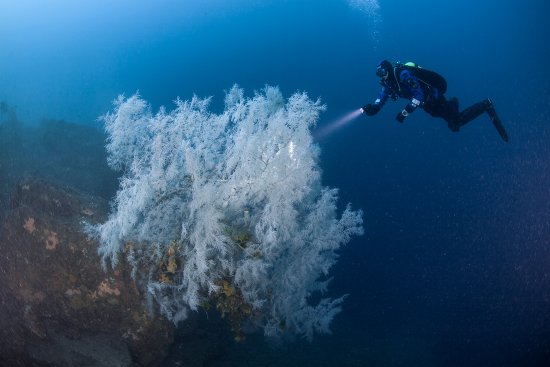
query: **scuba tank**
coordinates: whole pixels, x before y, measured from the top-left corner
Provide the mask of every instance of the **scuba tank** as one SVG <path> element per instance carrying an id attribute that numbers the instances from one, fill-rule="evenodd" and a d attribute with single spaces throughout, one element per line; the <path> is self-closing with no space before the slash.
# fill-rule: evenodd
<path id="1" fill-rule="evenodd" d="M 397 61 L 395 68 L 394 66 L 394 71 L 397 76 L 401 71 L 401 70 L 405 69 L 412 73 L 426 88 L 430 89 L 437 88 L 440 94 L 446 93 L 447 89 L 447 83 L 445 79 L 439 74 L 435 72 L 421 67 L 413 62 L 408 62 L 403 64 Z"/>

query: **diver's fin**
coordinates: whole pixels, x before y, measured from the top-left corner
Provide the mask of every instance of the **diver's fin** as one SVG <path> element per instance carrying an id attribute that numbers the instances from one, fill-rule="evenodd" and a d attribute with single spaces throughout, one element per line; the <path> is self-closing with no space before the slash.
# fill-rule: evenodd
<path id="1" fill-rule="evenodd" d="M 494 106 L 490 100 L 487 100 L 488 102 L 487 110 L 486 110 L 493 124 L 501 137 L 505 142 L 509 142 L 509 138 L 507 133 L 500 119 L 497 114 L 495 109 Z"/>

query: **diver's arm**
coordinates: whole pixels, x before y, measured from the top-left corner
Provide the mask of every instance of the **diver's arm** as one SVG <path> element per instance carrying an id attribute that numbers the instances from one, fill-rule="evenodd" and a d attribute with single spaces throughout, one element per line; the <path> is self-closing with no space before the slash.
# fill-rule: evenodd
<path id="1" fill-rule="evenodd" d="M 402 85 L 407 86 L 413 96 L 410 101 L 405 107 L 396 117 L 399 122 L 403 122 L 408 115 L 416 110 L 417 107 L 421 106 L 424 102 L 425 96 L 423 91 L 417 79 L 409 71 L 405 70 L 400 73 L 400 78 Z"/>
<path id="2" fill-rule="evenodd" d="M 388 98 L 388 94 L 385 89 L 387 89 L 384 87 L 379 93 L 378 97 L 373 104 L 368 104 L 362 107 L 362 112 L 368 116 L 372 116 L 379 112 L 381 108 L 384 105 Z"/>
<path id="3" fill-rule="evenodd" d="M 415 111 L 415 110 L 421 103 L 419 100 L 413 97 L 411 100 L 405 107 L 401 112 L 400 111 L 396 117 L 396 118 L 399 122 L 403 122 L 408 115 Z"/>

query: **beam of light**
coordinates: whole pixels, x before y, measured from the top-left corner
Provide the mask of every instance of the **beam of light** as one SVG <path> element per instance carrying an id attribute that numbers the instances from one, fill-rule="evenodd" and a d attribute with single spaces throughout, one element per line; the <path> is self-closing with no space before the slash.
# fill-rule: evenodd
<path id="1" fill-rule="evenodd" d="M 362 111 L 361 109 L 357 109 L 343 116 L 337 120 L 332 122 L 325 126 L 317 130 L 313 134 L 315 139 L 320 140 L 324 138 L 338 130 L 351 121 L 360 115 L 361 115 Z"/>

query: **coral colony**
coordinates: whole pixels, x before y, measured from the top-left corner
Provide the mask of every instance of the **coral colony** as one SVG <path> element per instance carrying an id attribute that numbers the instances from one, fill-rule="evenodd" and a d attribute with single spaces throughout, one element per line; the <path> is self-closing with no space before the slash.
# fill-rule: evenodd
<path id="1" fill-rule="evenodd" d="M 225 96 L 225 111 L 219 115 L 208 111 L 210 100 L 194 97 L 189 101 L 177 100 L 173 112 L 162 108 L 154 115 L 147 102 L 137 95 L 127 98 L 119 97 L 112 112 L 103 117 L 108 135 L 108 164 L 123 174 L 110 216 L 105 223 L 89 228 L 101 243 L 99 251 L 105 264 L 116 266 L 119 256 L 126 256 L 133 268 L 133 275 L 145 285 L 151 304 L 157 303 L 160 312 L 175 323 L 185 319 L 190 311 L 213 305 L 229 319 L 237 338 L 244 338 L 243 329 L 262 328 L 266 336 L 279 336 L 286 333 L 300 334 L 310 338 L 316 332 L 329 332 L 330 321 L 340 310 L 343 297 L 333 299 L 320 296 L 327 290 L 328 272 L 337 259 L 336 251 L 354 235 L 362 234 L 362 212 L 347 208 L 337 217 L 337 190 L 322 186 L 318 163 L 319 149 L 313 142 L 310 130 L 325 107 L 318 101 L 313 101 L 304 93 L 296 93 L 286 101 L 277 87 L 268 87 L 251 97 L 245 97 L 242 89 L 235 85 Z"/>

